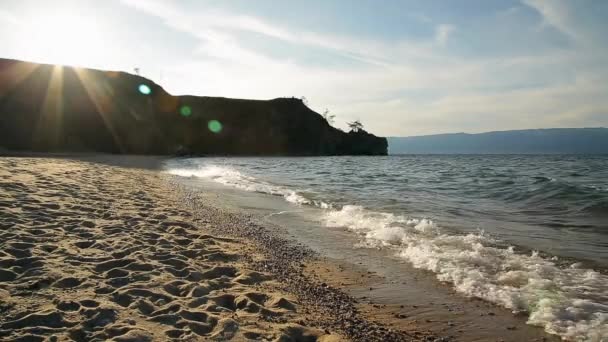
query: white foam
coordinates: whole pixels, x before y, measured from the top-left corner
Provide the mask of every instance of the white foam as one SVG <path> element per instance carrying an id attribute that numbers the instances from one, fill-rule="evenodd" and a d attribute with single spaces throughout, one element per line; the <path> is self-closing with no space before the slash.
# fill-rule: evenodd
<path id="1" fill-rule="evenodd" d="M 585 185 L 585 187 L 599 191 L 608 191 L 608 186 L 596 185 Z"/>
<path id="2" fill-rule="evenodd" d="M 185 168 L 171 168 L 166 171 L 167 173 L 183 177 L 190 177 L 207 178 L 224 185 L 251 192 L 256 192 L 274 195 L 283 197 L 287 201 L 299 205 L 313 205 L 322 208 L 328 208 L 331 206 L 321 201 L 313 201 L 308 199 L 298 192 L 285 187 L 273 184 L 245 175 L 238 171 L 231 168 L 214 165 L 209 165 L 197 169 Z"/>
<path id="3" fill-rule="evenodd" d="M 391 248 L 401 257 L 409 261 L 414 267 L 435 272 L 440 281 L 452 283 L 457 291 L 468 296 L 480 298 L 498 304 L 514 311 L 529 313 L 529 324 L 541 326 L 550 333 L 559 335 L 566 339 L 599 342 L 608 337 L 608 277 L 592 270 L 576 267 L 562 268 L 555 264 L 556 260 L 541 257 L 538 253 L 524 254 L 515 253 L 513 248 L 496 248 L 496 241 L 482 233 L 462 235 L 445 234 L 431 219 L 412 219 L 394 214 L 369 211 L 359 206 L 344 206 L 340 211 L 328 211 L 325 218 L 325 224 L 330 227 L 344 227 L 360 235 L 363 239 L 361 246 Z"/>
<path id="4" fill-rule="evenodd" d="M 360 246 L 392 249 L 399 256 L 410 262 L 414 267 L 435 272 L 440 281 L 452 283 L 457 291 L 467 296 L 480 298 L 508 308 L 516 312 L 526 312 L 530 315 L 527 323 L 543 327 L 548 332 L 570 340 L 600 342 L 608 338 L 608 276 L 599 273 L 574 264 L 567 268 L 560 267 L 556 264 L 557 258 L 542 258 L 538 253 L 518 254 L 511 248 L 500 248 L 496 246 L 496 241 L 482 232 L 464 235 L 456 235 L 443 232 L 435 222 L 427 218 L 420 219 L 367 210 L 360 206 L 347 205 L 338 210 L 332 210 L 332 206 L 322 201 L 309 200 L 299 191 L 250 177 L 230 168 L 212 165 L 197 169 L 171 168 L 168 173 L 179 176 L 207 178 L 222 184 L 243 190 L 282 196 L 285 200 L 298 205 L 311 205 L 325 209 L 324 223 L 329 227 L 345 227 L 361 236 Z"/>

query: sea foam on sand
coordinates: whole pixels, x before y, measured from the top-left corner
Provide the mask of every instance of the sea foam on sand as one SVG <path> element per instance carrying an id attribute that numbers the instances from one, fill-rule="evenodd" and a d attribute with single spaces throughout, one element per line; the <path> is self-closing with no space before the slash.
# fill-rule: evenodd
<path id="1" fill-rule="evenodd" d="M 444 232 L 435 222 L 427 218 L 418 219 L 396 214 L 372 211 L 356 205 L 346 205 L 337 211 L 330 203 L 310 200 L 298 191 L 250 177 L 232 168 L 213 165 L 209 165 L 197 168 L 172 168 L 166 171 L 177 176 L 207 178 L 224 185 L 247 191 L 282 196 L 286 201 L 299 205 L 312 205 L 326 210 L 322 222 L 328 227 L 344 227 L 362 237 L 362 246 L 392 249 L 400 257 L 411 263 L 414 267 L 434 272 L 440 281 L 451 283 L 457 291 L 467 296 L 483 299 L 510 309 L 515 313 L 528 313 L 528 324 L 544 327 L 545 331 L 568 339 L 599 342 L 608 336 L 608 277 L 594 270 L 582 268 L 577 263 L 567 267 L 558 266 L 556 259 L 542 257 L 536 252 L 525 254 L 515 252 L 513 247 L 505 248 L 497 246 L 497 241 L 482 232 L 462 235 Z"/>
<path id="2" fill-rule="evenodd" d="M 566 268 L 558 266 L 554 260 L 541 257 L 536 251 L 529 254 L 516 253 L 513 248 L 501 248 L 496 246 L 496 241 L 482 233 L 461 235 L 443 233 L 435 223 L 428 219 L 414 219 L 392 214 L 369 211 L 359 206 L 345 206 L 340 210 L 328 211 L 324 223 L 329 227 L 344 227 L 360 235 L 367 246 L 393 249 L 397 255 L 409 261 L 414 267 L 435 272 L 440 281 L 452 283 L 457 291 L 471 297 L 476 297 L 501 305 L 516 312 L 526 312 L 530 315 L 527 323 L 544 327 L 546 331 L 569 339 L 601 342 L 608 334 L 608 277 L 593 270 L 581 268 L 576 264 Z"/>
<path id="3" fill-rule="evenodd" d="M 304 205 L 314 205 L 323 208 L 329 207 L 324 203 L 310 200 L 293 190 L 288 188 L 262 181 L 253 177 L 248 176 L 236 170 L 226 167 L 212 165 L 196 169 L 182 168 L 174 168 L 167 170 L 167 173 L 174 175 L 185 177 L 194 177 L 210 179 L 218 183 L 245 191 L 263 193 L 277 196 L 281 196 L 287 201 L 295 204 Z"/>

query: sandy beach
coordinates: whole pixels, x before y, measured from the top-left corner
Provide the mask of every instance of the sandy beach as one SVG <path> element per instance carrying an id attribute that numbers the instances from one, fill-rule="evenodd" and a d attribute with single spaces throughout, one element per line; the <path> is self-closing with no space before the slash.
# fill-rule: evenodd
<path id="1" fill-rule="evenodd" d="M 608 1 L 513 0 L 489 1 L 174 1 L 164 0 L 68 1 L 0 0 L 0 201 L 0 342 L 117 341 L 210 341 L 335 342 L 339 341 L 506 342 L 608 342 L 608 96 Z"/>
<path id="2" fill-rule="evenodd" d="M 205 205 L 204 200 L 173 185 L 161 172 L 153 169 L 155 158 L 117 158 L 103 156 L 83 158 L 0 157 L 0 340 L 17 341 L 112 340 L 116 341 L 199 340 L 339 341 L 346 340 L 436 340 L 412 326 L 399 329 L 372 322 L 361 314 L 354 298 L 312 276 L 311 268 L 319 267 L 311 252 L 302 246 L 294 246 L 238 215 Z"/>

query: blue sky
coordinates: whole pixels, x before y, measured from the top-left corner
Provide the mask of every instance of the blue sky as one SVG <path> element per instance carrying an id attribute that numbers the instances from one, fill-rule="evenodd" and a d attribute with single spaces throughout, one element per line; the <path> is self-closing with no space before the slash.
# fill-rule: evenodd
<path id="1" fill-rule="evenodd" d="M 306 96 L 312 108 L 320 112 L 327 108 L 335 115 L 337 127 L 345 127 L 345 122 L 359 118 L 369 131 L 383 135 L 415 135 L 454 132 L 477 132 L 523 128 L 608 126 L 608 0 L 567 0 L 351 1 L 218 1 L 111 0 L 107 1 L 67 0 L 52 1 L 2 0 L 0 11 L 0 57 L 130 71 L 139 66 L 142 74 L 161 84 L 171 93 L 265 99 L 286 96 Z"/>

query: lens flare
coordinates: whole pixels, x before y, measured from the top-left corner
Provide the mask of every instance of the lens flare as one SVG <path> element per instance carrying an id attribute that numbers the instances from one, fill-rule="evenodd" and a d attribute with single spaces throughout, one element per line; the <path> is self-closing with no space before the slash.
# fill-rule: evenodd
<path id="1" fill-rule="evenodd" d="M 187 117 L 191 115 L 192 114 L 192 110 L 190 106 L 185 105 L 180 108 L 180 114 L 185 117 Z"/>
<path id="2" fill-rule="evenodd" d="M 211 132 L 216 133 L 216 134 L 221 132 L 222 128 L 222 124 L 219 121 L 215 120 L 210 120 L 208 123 L 208 127 Z"/>
<path id="3" fill-rule="evenodd" d="M 148 86 L 144 84 L 140 84 L 138 88 L 139 92 L 145 95 L 149 95 L 151 92 L 151 88 Z"/>

